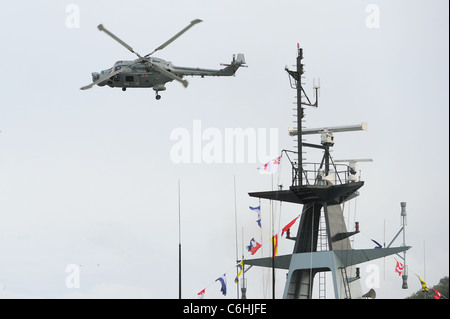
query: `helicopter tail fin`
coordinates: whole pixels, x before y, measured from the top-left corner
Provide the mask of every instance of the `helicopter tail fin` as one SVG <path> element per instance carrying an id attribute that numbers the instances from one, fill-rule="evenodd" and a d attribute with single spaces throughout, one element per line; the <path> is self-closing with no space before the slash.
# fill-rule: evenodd
<path id="1" fill-rule="evenodd" d="M 235 61 L 233 61 L 236 65 L 243 66 L 241 65 L 245 64 L 245 58 L 243 53 L 238 53 Z"/>
<path id="2" fill-rule="evenodd" d="M 233 59 L 231 63 L 232 64 L 220 64 L 227 67 L 219 71 L 222 73 L 221 75 L 229 76 L 234 75 L 239 68 L 240 67 L 247 67 L 247 65 L 245 65 L 245 58 L 244 54 L 240 53 L 236 55 L 233 55 Z"/>
<path id="3" fill-rule="evenodd" d="M 241 66 L 247 62 L 245 62 L 245 58 L 244 54 L 240 53 L 238 54 L 237 55 L 235 62 L 237 65 Z"/>

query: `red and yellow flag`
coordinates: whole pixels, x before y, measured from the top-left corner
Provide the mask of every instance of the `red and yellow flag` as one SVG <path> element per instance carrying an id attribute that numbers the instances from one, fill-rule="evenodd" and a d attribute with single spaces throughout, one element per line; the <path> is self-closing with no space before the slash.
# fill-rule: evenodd
<path id="1" fill-rule="evenodd" d="M 276 256 L 278 251 L 278 234 L 274 235 L 271 239 L 271 241 L 273 245 L 273 256 Z"/>

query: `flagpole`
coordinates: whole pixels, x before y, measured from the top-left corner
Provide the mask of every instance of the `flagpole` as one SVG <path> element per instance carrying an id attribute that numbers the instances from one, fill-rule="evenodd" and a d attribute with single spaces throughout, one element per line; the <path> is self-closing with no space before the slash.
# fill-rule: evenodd
<path id="1" fill-rule="evenodd" d="M 275 299 L 275 247 L 274 228 L 274 215 L 273 202 L 271 199 L 270 201 L 271 216 L 272 222 L 271 220 L 272 236 L 272 299 Z M 273 172 L 271 175 L 271 182 L 272 192 L 273 190 Z"/>
<path id="2" fill-rule="evenodd" d="M 407 222 L 406 217 L 407 219 L 406 206 L 406 202 L 401 202 L 401 216 L 402 222 L 403 242 L 403 246 L 407 247 L 406 246 L 406 226 Z M 407 289 L 408 287 L 407 283 L 408 273 L 408 268 L 406 260 L 406 251 L 404 251 L 403 254 L 404 268 L 402 276 L 403 283 L 402 284 L 402 289 Z"/>
<path id="3" fill-rule="evenodd" d="M 426 283 L 426 269 L 425 260 L 426 262 L 425 253 L 425 240 L 423 240 L 423 244 L 424 254 L 423 252 L 424 258 L 424 280 Z M 427 291 L 425 291 L 425 300 L 427 297 Z"/>
<path id="4" fill-rule="evenodd" d="M 242 267 L 242 282 L 241 286 L 242 294 L 242 299 L 247 299 L 246 296 L 246 292 L 247 286 L 246 288 L 245 269 L 245 265 L 243 262 Z M 242 227 L 242 260 L 244 260 L 244 227 Z"/>
<path id="5" fill-rule="evenodd" d="M 385 263 L 386 259 L 387 258 L 383 257 L 383 279 L 385 282 L 386 278 L 386 265 L 385 267 L 386 261 Z M 383 225 L 383 248 L 385 248 L 386 247 L 385 242 L 385 220 L 384 218 Z"/>
<path id="6" fill-rule="evenodd" d="M 267 273 L 264 269 L 261 273 L 262 275 L 263 291 L 264 299 L 267 295 L 267 287 L 265 277 Z M 263 243 L 263 235 L 262 228 L 260 225 L 260 243 Z M 261 257 L 265 256 L 264 255 L 264 244 L 261 248 Z M 258 205 L 260 208 L 261 211 L 261 198 L 259 198 Z M 262 220 L 261 223 L 262 225 Z"/>
<path id="7" fill-rule="evenodd" d="M 179 299 L 183 298 L 182 297 L 181 282 L 181 236 L 181 213 L 180 194 L 180 179 L 178 179 L 178 227 L 179 247 L 178 255 L 179 261 Z"/>
<path id="8" fill-rule="evenodd" d="M 234 182 L 234 201 L 235 219 L 235 242 L 236 258 L 236 262 L 238 262 L 238 237 L 237 218 L 237 213 L 236 194 L 236 180 L 235 175 L 233 176 Z M 237 293 L 237 299 L 239 299 L 239 284 L 236 285 Z M 237 267 L 236 272 L 237 277 L 239 273 L 239 269 Z"/>

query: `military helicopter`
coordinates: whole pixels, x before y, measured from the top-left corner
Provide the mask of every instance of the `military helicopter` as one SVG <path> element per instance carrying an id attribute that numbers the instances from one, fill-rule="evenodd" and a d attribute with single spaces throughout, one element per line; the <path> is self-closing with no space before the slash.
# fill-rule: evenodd
<path id="1" fill-rule="evenodd" d="M 105 28 L 102 24 L 98 25 L 98 29 L 104 32 L 123 46 L 133 53 L 137 55 L 138 59 L 131 61 L 117 61 L 112 68 L 98 72 L 92 72 L 92 83 L 88 85 L 81 87 L 81 90 L 89 89 L 96 85 L 101 86 L 120 87 L 124 92 L 128 88 L 148 88 L 152 87 L 156 94 L 157 101 L 161 98 L 158 92 L 166 90 L 165 84 L 174 80 L 182 83 L 184 87 L 188 87 L 188 81 L 182 78 L 185 76 L 233 76 L 239 67 L 246 67 L 245 62 L 244 54 L 233 55 L 232 63 L 228 64 L 220 64 L 226 67 L 218 70 L 175 66 L 170 62 L 156 57 L 151 57 L 155 52 L 163 49 L 196 24 L 203 21 L 199 19 L 195 19 L 186 27 L 164 43 L 158 47 L 152 52 L 144 56 L 134 51 L 132 47 L 127 44 Z"/>

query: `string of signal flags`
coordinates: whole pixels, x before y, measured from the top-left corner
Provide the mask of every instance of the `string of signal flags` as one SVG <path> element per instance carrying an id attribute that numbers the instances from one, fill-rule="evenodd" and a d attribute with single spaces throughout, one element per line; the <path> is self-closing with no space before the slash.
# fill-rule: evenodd
<path id="1" fill-rule="evenodd" d="M 395 258 L 394 258 L 396 262 L 395 271 L 396 272 L 397 272 L 399 276 L 403 274 L 403 272 L 405 269 L 404 264 L 399 261 Z M 415 274 L 419 280 L 421 286 L 422 292 L 429 292 L 429 288 L 427 286 L 426 282 L 417 274 Z M 444 299 L 448 299 L 447 297 L 440 292 L 433 288 L 435 295 L 434 294 L 434 299 L 439 299 L 443 298 Z"/>
<path id="2" fill-rule="evenodd" d="M 217 282 L 220 282 L 220 291 L 225 297 L 227 294 L 227 274 L 231 271 L 237 269 L 237 275 L 235 276 L 234 283 L 239 285 L 239 278 L 244 270 L 244 259 L 238 263 L 199 292 L 197 293 L 198 299 L 204 299 L 207 289 Z M 286 237 L 290 238 L 290 229 L 295 223 L 300 216 L 300 214 L 282 228 L 281 233 L 276 234 L 270 238 L 273 249 L 272 255 L 275 256 L 278 254 L 278 246 L 279 236 L 282 237 L 286 232 Z M 281 156 L 280 156 L 256 168 L 262 172 L 270 173 L 272 174 L 278 172 L 278 169 L 281 163 Z M 246 246 L 247 252 L 253 255 L 263 246 L 253 238 L 251 238 L 248 246 Z M 256 207 L 249 206 L 249 209 L 257 214 L 256 222 L 261 229 L 261 209 L 260 205 Z M 401 276 L 404 270 L 404 265 L 395 258 L 394 259 L 396 263 L 394 270 Z M 419 280 L 422 288 L 422 292 L 428 292 L 429 290 L 424 280 L 419 275 L 415 274 Z M 435 294 L 434 299 L 449 299 L 438 291 L 433 288 Z M 371 239 L 376 244 L 375 248 L 382 248 L 382 245 L 375 240 Z"/>
<path id="3" fill-rule="evenodd" d="M 239 283 L 239 278 L 243 271 L 244 265 L 244 259 L 242 261 L 217 278 L 216 280 L 197 293 L 198 298 L 201 299 L 205 298 L 206 291 L 209 287 L 218 282 L 220 283 L 220 291 L 225 297 L 227 294 L 227 274 L 233 270 L 238 269 L 238 273 L 233 281 L 237 284 Z M 273 174 L 277 172 L 279 167 L 281 163 L 281 155 L 276 158 L 256 168 L 262 173 L 266 173 Z M 245 247 L 252 256 L 263 246 L 259 243 L 253 237 L 250 241 L 249 245 Z M 261 229 L 261 210 L 260 205 L 256 207 L 249 206 L 250 210 L 257 213 L 257 218 L 256 222 Z M 273 255 L 276 256 L 278 252 L 278 234 L 275 234 L 271 239 L 272 244 L 274 248 Z M 283 228 L 281 236 L 293 225 L 299 216 L 296 217 L 296 218 Z"/>
<path id="4" fill-rule="evenodd" d="M 227 282 L 227 274 L 237 269 L 237 275 L 235 275 L 234 283 L 237 284 L 239 283 L 239 278 L 243 272 L 244 266 L 244 259 L 237 264 L 222 275 L 218 277 L 215 281 L 211 283 L 199 292 L 197 294 L 198 298 L 201 299 L 205 298 L 206 290 L 208 288 L 217 282 L 219 282 L 220 286 L 220 292 L 226 297 L 228 289 Z M 278 247 L 279 237 L 282 237 L 285 233 L 288 234 L 290 229 L 295 223 L 300 215 L 298 215 L 281 230 L 281 233 L 276 234 L 269 239 L 272 244 L 273 250 L 273 256 L 277 256 L 278 252 Z M 263 245 L 256 241 L 254 237 L 250 239 L 249 245 L 246 246 L 247 253 L 254 255 Z M 258 217 L 256 221 L 261 228 L 261 211 L 260 206 L 255 207 L 249 206 L 250 210 L 256 212 Z"/>
<path id="5" fill-rule="evenodd" d="M 225 297 L 227 294 L 227 274 L 237 268 L 237 275 L 235 276 L 234 283 L 239 285 L 239 279 L 244 269 L 244 259 L 215 280 L 197 294 L 199 299 L 203 299 L 206 293 L 206 289 L 213 285 L 214 283 L 219 282 L 220 284 L 220 291 Z M 278 250 L 279 234 L 281 239 L 286 232 L 286 237 L 289 237 L 290 229 L 295 223 L 300 216 L 300 214 L 282 228 L 281 232 L 272 236 L 270 240 L 273 248 L 273 256 L 277 256 Z M 246 246 L 248 252 L 253 256 L 262 246 L 254 237 L 250 239 L 249 245 Z M 404 272 L 404 264 L 394 258 L 395 262 L 395 266 L 394 271 L 398 273 L 399 277 Z M 255 207 L 249 206 L 250 210 L 257 213 L 257 224 L 261 229 L 261 210 L 260 206 Z M 423 279 L 419 275 L 415 274 L 419 280 L 422 288 L 422 292 L 429 292 L 427 285 Z M 434 299 L 442 299 L 440 298 L 448 299 L 445 295 L 433 288 L 435 294 Z M 377 245 L 375 248 L 383 248 L 376 241 Z"/>

